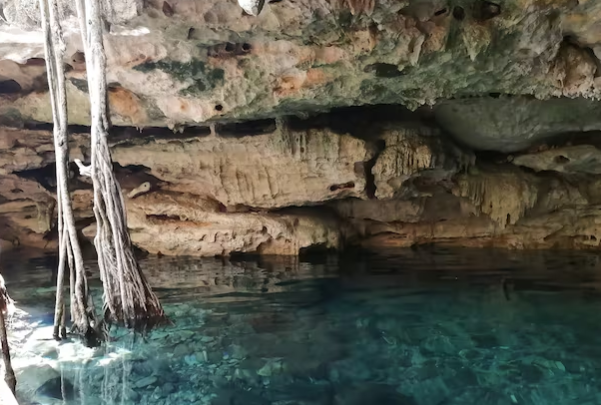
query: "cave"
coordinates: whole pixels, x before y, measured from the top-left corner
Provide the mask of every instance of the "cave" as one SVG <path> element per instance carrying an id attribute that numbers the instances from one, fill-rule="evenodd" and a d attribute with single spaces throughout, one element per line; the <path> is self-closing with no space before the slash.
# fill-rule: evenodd
<path id="1" fill-rule="evenodd" d="M 108 1 L 102 6 L 104 54 L 106 59 L 108 141 L 115 177 L 120 186 L 132 251 L 174 325 L 147 331 L 143 340 L 112 328 L 101 352 L 86 351 L 71 335 L 59 344 L 48 341 L 59 247 L 54 129 L 42 22 L 36 2 L 5 0 L 0 12 L 0 269 L 16 308 L 7 325 L 17 373 L 16 405 L 98 398 L 98 404 L 146 404 L 377 405 L 597 404 L 601 398 L 589 385 L 599 378 L 594 317 L 600 296 L 601 202 L 601 7 L 595 1 L 375 0 L 264 0 L 148 2 Z M 92 165 L 92 115 L 87 75 L 94 57 L 82 44 L 79 25 L 66 20 L 61 47 L 68 110 L 69 194 L 93 298 L 103 296 L 94 243 L 97 233 L 93 181 L 82 173 Z M 61 19 L 77 15 L 76 4 L 56 0 Z"/>

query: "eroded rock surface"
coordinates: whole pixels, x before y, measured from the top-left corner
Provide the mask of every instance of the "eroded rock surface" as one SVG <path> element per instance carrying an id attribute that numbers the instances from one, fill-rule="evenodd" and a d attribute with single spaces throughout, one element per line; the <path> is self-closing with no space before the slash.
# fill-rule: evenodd
<path id="1" fill-rule="evenodd" d="M 104 2 L 104 12 L 108 21 L 105 44 L 108 61 L 109 99 L 114 125 L 150 126 L 189 125 L 208 121 L 254 119 L 354 105 L 397 103 L 413 108 L 433 104 L 440 98 L 486 96 L 492 94 L 531 95 L 540 100 L 559 96 L 597 98 L 600 94 L 598 78 L 601 9 L 594 1 L 545 0 L 513 0 L 500 3 L 470 0 L 450 2 L 435 0 L 323 1 L 269 2 L 257 17 L 245 14 L 235 1 L 213 0 L 198 2 L 190 0 L 146 1 L 123 0 Z M 6 21 L 0 27 L 0 85 L 3 101 L 0 106 L 1 122 L 17 124 L 28 121 L 51 122 L 43 62 L 43 39 L 38 27 L 37 4 L 34 0 L 6 0 L 3 6 Z M 71 3 L 65 2 L 65 63 L 69 65 L 67 86 L 71 123 L 89 125 L 88 99 L 83 50 Z"/>
<path id="2" fill-rule="evenodd" d="M 601 174 L 601 150 L 593 145 L 577 145 L 575 146 L 567 146 L 534 153 L 517 156 L 511 161 L 516 165 L 529 168 L 538 171 L 552 171 L 575 174 L 580 173 L 597 175 Z"/>
<path id="3" fill-rule="evenodd" d="M 521 248 L 598 247 L 601 159 L 598 135 L 601 130 L 600 33 L 601 7 L 594 1 L 542 0 L 477 1 L 389 0 L 267 2 L 258 16 L 244 14 L 235 0 L 117 1 L 103 2 L 106 19 L 105 46 L 107 53 L 112 152 L 127 206 L 132 237 L 137 246 L 152 253 L 206 255 L 241 253 L 294 254 L 310 248 L 337 249 L 357 245 L 372 248 L 430 243 Z M 35 0 L 6 0 L 0 30 L 0 220 L 2 246 L 55 246 L 53 146 L 48 126 L 52 118 Z M 69 121 L 72 125 L 71 159 L 89 160 L 89 107 L 85 60 L 71 4 L 64 5 Z M 77 227 L 89 238 L 94 233 L 91 184 L 71 166 L 71 178 Z"/>
<path id="4" fill-rule="evenodd" d="M 601 106 L 598 102 L 580 98 L 576 99 L 558 98 L 544 101 L 522 97 L 500 98 L 489 97 L 444 101 L 434 108 L 437 123 L 457 139 L 463 143 L 475 149 L 506 152 L 517 152 L 565 134 L 593 131 L 601 129 L 601 118 L 598 113 Z"/>
<path id="5" fill-rule="evenodd" d="M 212 130 L 200 128 L 174 133 L 157 128 L 139 132 L 116 128 L 111 138 L 116 173 L 124 192 L 132 241 L 138 247 L 153 254 L 213 256 L 246 253 L 295 255 L 310 249 L 340 249 L 356 246 L 377 250 L 386 247 L 405 247 L 432 243 L 475 247 L 490 246 L 514 248 L 595 248 L 601 239 L 601 195 L 598 144 L 594 132 L 575 134 L 513 154 L 482 152 L 457 143 L 425 116 L 384 121 L 377 109 L 364 113 L 354 109 L 347 122 L 339 120 L 340 115 L 325 115 L 312 119 L 218 126 Z M 0 167 L 0 220 L 3 227 L 3 247 L 26 246 L 56 248 L 54 173 L 51 152 L 51 133 L 43 129 L 0 131 L 1 142 L 14 145 L 3 152 Z M 91 185 L 73 169 L 71 179 L 76 220 L 83 237 L 93 238 L 95 232 Z M 85 134 L 73 134 L 72 158 L 88 158 Z"/>
<path id="6" fill-rule="evenodd" d="M 147 196 L 142 196 L 130 202 L 128 209 L 132 240 L 140 247 L 152 253 L 165 253 L 173 255 L 199 255 L 206 256 L 227 255 L 239 252 L 270 254 L 297 255 L 302 249 L 317 247 L 327 249 L 340 249 L 343 245 L 342 228 L 337 218 L 315 210 L 293 210 L 287 213 L 221 213 L 209 202 L 203 201 L 196 196 L 167 193 L 155 193 Z"/>
<path id="7" fill-rule="evenodd" d="M 274 125 L 266 127 L 264 133 L 249 134 L 246 126 L 240 129 L 226 127 L 211 135 L 190 138 L 142 139 L 137 142 L 121 143 L 114 148 L 113 160 L 123 166 L 138 165 L 147 167 L 150 173 L 168 184 L 163 187 L 170 190 L 208 196 L 227 207 L 241 206 L 259 208 L 272 208 L 313 204 L 336 198 L 365 196 L 365 163 L 373 157 L 374 152 L 366 142 L 346 134 L 337 134 L 325 129 L 290 130 L 286 126 L 278 128 Z"/>

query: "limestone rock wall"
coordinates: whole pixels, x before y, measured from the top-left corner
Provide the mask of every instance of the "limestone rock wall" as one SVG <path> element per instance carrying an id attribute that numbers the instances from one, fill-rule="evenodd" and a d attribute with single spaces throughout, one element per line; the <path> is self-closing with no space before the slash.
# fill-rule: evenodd
<path id="1" fill-rule="evenodd" d="M 340 115 L 329 114 L 304 120 L 286 119 L 171 132 L 158 128 L 141 131 L 116 127 L 111 136 L 116 174 L 124 190 L 132 240 L 137 247 L 153 254 L 211 256 L 244 253 L 295 255 L 313 249 L 325 249 L 407 247 L 433 243 L 459 246 L 521 248 L 598 248 L 601 240 L 600 141 L 595 132 L 580 132 L 511 154 L 476 151 L 450 137 L 425 116 L 404 116 L 382 121 L 391 111 L 385 108 L 385 113 L 353 110 Z M 7 146 L 0 155 L 0 238 L 4 249 L 26 245 L 56 250 L 54 165 L 51 133 L 43 128 L 24 130 L 0 129 L 0 143 Z M 75 214 L 82 238 L 92 239 L 95 233 L 91 184 L 73 169 L 71 176 Z M 72 135 L 72 158 L 88 159 L 89 153 L 85 132 Z"/>
<path id="2" fill-rule="evenodd" d="M 311 248 L 334 249 L 357 246 L 375 249 L 429 243 L 520 248 L 597 248 L 601 237 L 598 230 L 601 112 L 601 5 L 594 1 L 554 0 L 507 0 L 502 2 L 473 0 L 305 0 L 268 2 L 258 17 L 243 12 L 236 0 L 114 0 L 101 2 L 106 20 L 105 43 L 113 158 L 125 195 L 132 238 L 139 248 L 161 254 L 217 255 L 238 253 L 293 254 Z M 56 249 L 54 157 L 49 124 L 52 120 L 36 0 L 3 0 L 0 21 L 0 245 L 4 249 L 22 245 Z M 62 2 L 70 125 L 72 159 L 89 160 L 89 105 L 84 54 L 71 2 Z M 82 238 L 93 236 L 92 185 L 70 168 L 76 219 Z"/>
<path id="3" fill-rule="evenodd" d="M 446 98 L 482 97 L 491 94 L 528 95 L 539 100 L 562 96 L 594 99 L 600 96 L 598 72 L 599 63 L 601 7 L 594 1 L 553 0 L 509 0 L 501 2 L 473 0 L 380 0 L 376 1 L 300 0 L 293 2 L 268 2 L 258 17 L 245 14 L 235 0 L 170 0 L 160 1 L 115 0 L 103 2 L 108 23 L 104 42 L 108 59 L 109 103 L 114 125 L 177 127 L 207 122 L 256 119 L 356 105 L 387 103 L 401 104 L 413 109 Z M 37 26 L 37 2 L 33 0 L 4 0 L 0 34 L 0 122 L 16 126 L 31 121 L 52 122 L 45 75 L 42 35 Z M 65 2 L 65 63 L 69 69 L 67 85 L 71 124 L 89 125 L 88 99 L 83 49 L 70 2 Z"/>
<path id="4" fill-rule="evenodd" d="M 141 165 L 147 168 L 149 173 L 166 183 L 162 188 L 170 190 L 208 196 L 233 210 L 238 206 L 260 208 L 273 208 L 321 203 L 331 199 L 347 197 L 365 198 L 366 175 L 365 162 L 372 159 L 374 152 L 366 142 L 346 134 L 336 134 L 326 129 L 291 130 L 284 123 L 279 127 L 268 124 L 258 134 L 238 133 L 249 125 L 237 130 L 235 126 L 219 128 L 214 133 L 199 137 L 183 139 L 142 139 L 137 142 L 122 143 L 114 149 L 113 160 L 123 166 Z"/>

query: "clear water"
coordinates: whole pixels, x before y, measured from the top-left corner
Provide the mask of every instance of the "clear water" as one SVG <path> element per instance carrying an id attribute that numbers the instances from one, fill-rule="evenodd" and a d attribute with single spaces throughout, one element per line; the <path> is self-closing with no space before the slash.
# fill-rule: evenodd
<path id="1" fill-rule="evenodd" d="M 51 261 L 24 261 L 3 259 L 3 272 L 12 296 L 26 314 L 17 315 L 12 323 L 11 341 L 18 382 L 18 395 L 22 404 L 141 404 L 174 405 L 197 404 L 226 405 L 503 405 L 508 404 L 601 405 L 601 299 L 599 292 L 601 266 L 595 254 L 523 253 L 485 251 L 411 250 L 396 252 L 395 256 L 331 258 L 317 263 L 302 263 L 289 259 L 266 259 L 256 262 L 161 258 L 141 262 L 175 326 L 153 332 L 144 340 L 121 330 L 113 330 L 114 340 L 101 349 L 90 350 L 73 341 L 58 343 L 50 341 L 54 293 Z M 90 284 L 98 297 L 100 285 L 96 277 Z M 91 275 L 98 275 L 90 261 Z"/>

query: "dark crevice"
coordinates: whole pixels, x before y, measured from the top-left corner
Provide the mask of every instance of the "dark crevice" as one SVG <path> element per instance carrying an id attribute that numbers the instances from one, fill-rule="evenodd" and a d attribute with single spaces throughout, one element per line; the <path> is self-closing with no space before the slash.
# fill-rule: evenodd
<path id="1" fill-rule="evenodd" d="M 238 43 L 226 42 L 228 43 L 223 43 L 212 46 L 207 49 L 207 56 L 214 58 L 228 58 L 245 55 L 252 51 L 252 45 L 249 43 Z"/>
<path id="2" fill-rule="evenodd" d="M 454 18 L 459 21 L 463 21 L 465 18 L 465 11 L 462 6 L 457 6 L 453 8 L 453 12 L 452 13 Z"/>
<path id="3" fill-rule="evenodd" d="M 56 166 L 55 162 L 39 168 L 19 171 L 13 173 L 19 177 L 37 182 L 44 188 L 52 193 L 56 193 Z M 68 173 L 71 192 L 77 189 L 90 189 L 92 188 L 91 184 L 82 181 L 78 178 L 79 174 L 79 170 L 77 166 L 74 162 L 70 162 L 68 166 Z"/>
<path id="4" fill-rule="evenodd" d="M 41 58 L 31 58 L 26 61 L 25 65 L 30 66 L 44 66 L 45 68 L 46 64 L 45 59 Z"/>
<path id="5" fill-rule="evenodd" d="M 176 132 L 168 128 L 162 127 L 148 127 L 142 128 L 119 126 L 110 127 L 109 134 L 109 141 L 113 143 L 119 143 L 124 141 L 140 139 L 189 139 L 209 136 L 212 132 L 208 126 L 196 126 L 184 127 L 180 130 Z M 47 131 L 51 132 L 53 129 L 53 124 L 49 123 L 27 122 L 22 125 L 23 129 L 34 131 Z M 69 134 L 90 134 L 90 126 L 72 125 L 68 127 Z"/>
<path id="6" fill-rule="evenodd" d="M 316 244 L 306 247 L 301 247 L 299 250 L 299 260 L 302 262 L 314 264 L 319 264 L 327 262 L 328 256 L 338 255 L 337 251 L 333 248 L 329 248 L 324 244 Z"/>
<path id="7" fill-rule="evenodd" d="M 508 163 L 508 156 L 512 156 L 505 153 L 496 151 L 482 150 L 473 151 L 475 157 L 475 161 L 485 163 L 492 163 L 498 165 Z M 459 142 L 458 145 L 463 146 Z"/>
<path id="8" fill-rule="evenodd" d="M 51 192 L 56 192 L 56 166 L 54 162 L 40 168 L 17 171 L 13 173 L 22 178 L 34 181 L 38 183 L 47 190 Z M 135 177 L 138 183 L 147 181 L 154 185 L 162 183 L 158 178 L 150 174 L 150 168 L 142 165 L 132 165 L 122 166 L 117 163 L 113 163 L 114 171 L 120 183 L 124 178 Z M 71 191 L 86 189 L 92 189 L 92 185 L 88 182 L 81 180 L 78 167 L 74 162 L 69 162 L 69 181 Z M 11 192 L 19 191 L 16 189 Z"/>
<path id="9" fill-rule="evenodd" d="M 375 182 L 375 177 L 372 170 L 376 163 L 379 157 L 386 147 L 386 142 L 383 140 L 379 140 L 375 142 L 375 148 L 376 150 L 373 158 L 364 163 L 365 176 L 366 182 L 365 188 L 365 192 L 369 199 L 375 199 L 375 196 L 377 188 Z"/>
<path id="10" fill-rule="evenodd" d="M 227 258 L 230 262 L 241 262 L 245 263 L 252 262 L 256 262 L 260 261 L 261 257 L 260 253 L 254 252 L 247 252 L 233 251 L 235 252 L 231 252 Z"/>
<path id="11" fill-rule="evenodd" d="M 355 184 L 353 181 L 349 181 L 351 182 L 348 182 L 340 184 L 335 184 L 330 186 L 329 189 L 332 192 L 334 192 L 342 190 L 354 189 L 355 188 Z"/>
<path id="12" fill-rule="evenodd" d="M 165 16 L 170 17 L 171 17 L 174 15 L 174 11 L 172 6 L 167 2 L 163 2 L 162 9 L 163 12 Z"/>
<path id="13" fill-rule="evenodd" d="M 185 127 L 176 133 L 168 128 L 160 127 L 150 127 L 139 129 L 132 127 L 114 127 L 110 129 L 109 140 L 115 142 L 120 142 L 134 140 L 138 139 L 142 140 L 151 139 L 163 139 L 167 140 L 188 139 L 205 137 L 210 135 L 211 131 L 209 127 Z"/>
<path id="14" fill-rule="evenodd" d="M 226 207 L 223 203 L 219 203 L 219 212 L 226 213 L 247 213 L 251 212 L 255 213 L 264 211 L 263 209 L 245 205 L 246 204 L 239 204 L 231 205 Z"/>
<path id="15" fill-rule="evenodd" d="M 387 124 L 400 123 L 407 125 L 419 124 L 428 126 L 434 123 L 429 109 L 410 111 L 402 105 L 385 105 L 361 106 L 332 109 L 330 112 L 311 115 L 301 118 L 294 116 L 282 117 L 291 131 L 302 131 L 327 128 L 337 134 L 348 134 L 364 140 L 374 140 L 384 131 Z M 150 127 L 140 128 L 125 126 L 112 126 L 109 131 L 109 141 L 113 144 L 122 144 L 131 141 L 148 141 L 154 139 L 174 140 L 199 138 L 211 135 L 211 130 L 209 126 L 184 126 L 175 131 L 165 127 Z M 276 128 L 276 121 L 272 118 L 242 122 L 224 122 L 216 124 L 217 134 L 221 136 L 232 136 L 236 137 L 266 133 L 272 133 Z M 35 131 L 53 131 L 53 124 L 29 121 L 18 124 L 20 128 Z M 72 125 L 68 127 L 69 134 L 90 134 L 90 126 Z M 222 104 L 216 104 L 215 109 L 219 111 L 225 110 Z"/>
<path id="16" fill-rule="evenodd" d="M 516 96 L 515 94 L 507 93 L 493 92 L 487 93 L 489 94 L 483 93 L 458 93 L 452 96 L 447 98 L 447 100 L 451 100 L 474 99 L 478 99 L 487 97 L 509 99 L 517 97 L 524 99 L 534 99 L 534 97 L 530 95 L 522 95 Z"/>
<path id="17" fill-rule="evenodd" d="M 495 3 L 487 1 L 479 1 L 474 4 L 473 12 L 473 16 L 475 20 L 480 21 L 486 21 L 498 16 L 501 14 L 501 6 Z"/>
<path id="18" fill-rule="evenodd" d="M 88 245 L 89 242 L 82 232 L 83 229 L 95 223 L 96 221 L 94 216 L 90 216 L 92 217 L 77 219 L 75 222 L 75 226 L 77 230 L 78 238 L 81 244 Z M 50 241 L 58 239 L 58 225 L 56 219 L 54 217 L 52 226 L 50 230 L 43 234 L 43 240 Z"/>
<path id="19" fill-rule="evenodd" d="M 178 221 L 179 222 L 183 220 L 179 217 L 181 216 L 168 215 L 148 214 L 144 217 L 149 220 L 152 220 L 164 222 Z"/>
<path id="20" fill-rule="evenodd" d="M 151 190 L 155 190 L 161 187 L 167 183 L 153 175 L 150 168 L 142 165 L 130 165 L 122 166 L 117 163 L 113 163 L 113 168 L 116 178 L 123 189 L 132 190 L 144 183 L 149 183 Z"/>
<path id="21" fill-rule="evenodd" d="M 0 94 L 17 94 L 21 92 L 22 88 L 20 84 L 14 80 L 10 79 L 11 80 L 0 81 Z"/>
<path id="22" fill-rule="evenodd" d="M 32 180 L 38 183 L 47 190 L 51 192 L 56 192 L 56 165 L 53 163 L 46 166 L 39 168 L 20 171 L 13 173 L 17 176 L 28 180 Z"/>
<path id="23" fill-rule="evenodd" d="M 289 116 L 285 118 L 289 129 L 293 131 L 305 131 L 313 129 L 321 129 L 328 128 L 333 132 L 339 134 L 349 134 L 358 138 L 363 139 L 372 140 L 378 137 L 384 130 L 384 124 L 393 123 L 402 123 L 408 125 L 419 122 L 421 124 L 427 125 L 431 120 L 425 110 L 420 110 L 419 112 L 411 111 L 404 107 L 399 105 L 372 105 L 374 106 L 349 107 L 333 109 L 327 113 L 314 114 L 305 118 L 300 118 L 296 116 Z"/>
<path id="24" fill-rule="evenodd" d="M 25 122 L 23 125 L 23 129 L 34 131 L 52 131 L 54 125 L 51 123 L 29 122 Z M 90 127 L 81 125 L 69 125 L 68 130 L 70 134 L 81 133 L 90 133 Z"/>
<path id="25" fill-rule="evenodd" d="M 376 77 L 383 78 L 393 78 L 403 76 L 405 75 L 405 72 L 399 70 L 397 65 L 384 63 L 375 63 L 377 64 L 368 65 L 363 71 L 367 73 L 374 72 Z"/>
<path id="26" fill-rule="evenodd" d="M 274 133 L 277 128 L 276 121 L 273 119 L 265 119 L 263 120 L 251 121 L 228 124 L 217 124 L 215 128 L 216 134 L 221 137 L 228 138 L 241 138 L 247 136 L 254 136 Z"/>
<path id="27" fill-rule="evenodd" d="M 554 160 L 557 164 L 565 164 L 570 162 L 570 159 L 562 155 L 559 155 L 555 157 Z"/>
<path id="28" fill-rule="evenodd" d="M 195 127 L 185 127 L 176 132 L 168 128 L 162 127 L 148 127 L 141 129 L 133 127 L 111 127 L 109 134 L 109 142 L 118 143 L 139 140 L 159 139 L 168 140 L 189 139 L 206 137 L 210 135 L 211 131 L 209 127 Z"/>
<path id="29" fill-rule="evenodd" d="M 134 174 L 141 173 L 150 173 L 151 169 L 149 167 L 142 165 L 127 165 L 123 166 L 117 163 L 114 163 L 114 167 L 115 171 L 126 173 Z"/>

